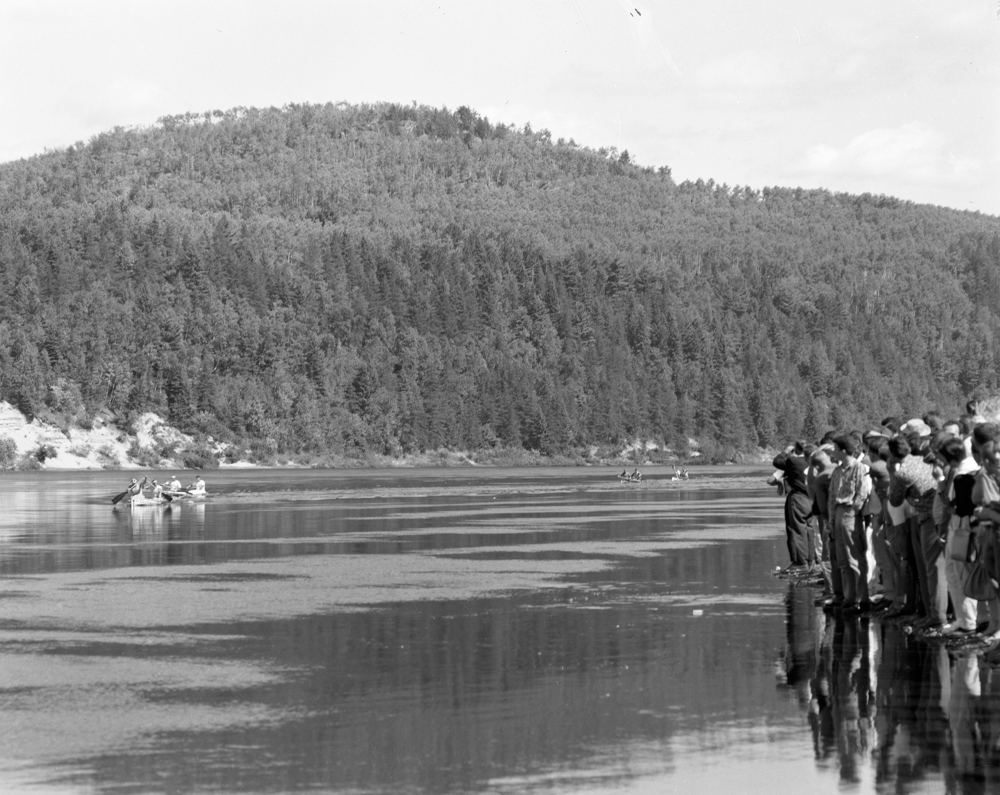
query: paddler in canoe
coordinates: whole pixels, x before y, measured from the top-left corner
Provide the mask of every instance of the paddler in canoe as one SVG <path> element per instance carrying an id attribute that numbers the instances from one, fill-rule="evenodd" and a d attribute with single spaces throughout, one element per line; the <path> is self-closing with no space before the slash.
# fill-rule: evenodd
<path id="1" fill-rule="evenodd" d="M 112 500 L 112 504 L 117 504 L 127 497 L 130 499 L 141 496 L 144 488 L 147 482 L 147 478 L 145 476 L 140 483 L 136 478 L 131 478 L 131 482 L 125 491 L 115 496 Z"/>

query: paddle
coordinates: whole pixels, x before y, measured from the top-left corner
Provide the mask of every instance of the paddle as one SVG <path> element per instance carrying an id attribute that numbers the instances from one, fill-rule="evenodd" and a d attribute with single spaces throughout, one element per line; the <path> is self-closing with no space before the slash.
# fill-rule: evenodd
<path id="1" fill-rule="evenodd" d="M 127 496 L 131 493 L 131 486 L 129 489 L 115 496 L 112 500 L 112 504 L 117 504 Z M 139 484 L 141 492 L 142 485 L 146 483 L 147 479 L 144 475 L 143 481 Z"/>

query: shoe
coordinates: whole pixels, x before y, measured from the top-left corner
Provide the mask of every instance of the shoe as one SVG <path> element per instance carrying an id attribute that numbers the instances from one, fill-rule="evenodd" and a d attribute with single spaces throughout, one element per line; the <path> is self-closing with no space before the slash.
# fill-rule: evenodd
<path id="1" fill-rule="evenodd" d="M 962 627 L 954 623 L 948 623 L 943 625 L 939 629 L 939 634 L 947 636 L 959 636 L 972 634 L 973 630 Z"/>

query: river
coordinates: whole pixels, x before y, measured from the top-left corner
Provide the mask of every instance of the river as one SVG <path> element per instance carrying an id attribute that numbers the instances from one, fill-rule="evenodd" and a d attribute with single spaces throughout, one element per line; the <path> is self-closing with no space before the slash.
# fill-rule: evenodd
<path id="1" fill-rule="evenodd" d="M 786 562 L 780 499 L 764 484 L 767 468 L 703 467 L 687 482 L 671 482 L 669 469 L 648 468 L 642 484 L 618 484 L 615 469 L 581 469 L 231 470 L 207 473 L 209 498 L 144 509 L 110 505 L 129 479 L 122 473 L 1 473 L 0 483 L 0 791 L 7 793 L 291 792 L 554 793 L 782 793 L 996 791 L 1000 777 L 989 755 L 1000 739 L 1000 713 L 990 666 L 866 619 L 834 620 L 813 605 L 815 592 L 772 576 Z"/>

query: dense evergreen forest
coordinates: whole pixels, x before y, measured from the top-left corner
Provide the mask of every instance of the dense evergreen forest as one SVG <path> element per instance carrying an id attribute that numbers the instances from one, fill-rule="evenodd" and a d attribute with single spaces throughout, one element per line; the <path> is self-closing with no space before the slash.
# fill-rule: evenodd
<path id="1" fill-rule="evenodd" d="M 0 166 L 0 395 L 31 416 L 48 413 L 83 423 L 102 409 L 126 418 L 156 410 L 185 431 L 231 442 L 255 455 L 394 455 L 423 450 L 525 449 L 555 456 L 647 438 L 685 454 L 692 438 L 712 460 L 837 428 L 860 427 L 891 413 L 910 415 L 935 407 L 952 414 L 967 396 L 1000 391 L 1000 219 L 879 196 L 674 181 L 668 168 L 642 168 L 625 152 L 587 149 L 537 130 L 494 124 L 469 109 L 339 104 L 219 111 L 162 118 L 150 129 L 115 129 L 76 146 Z"/>

